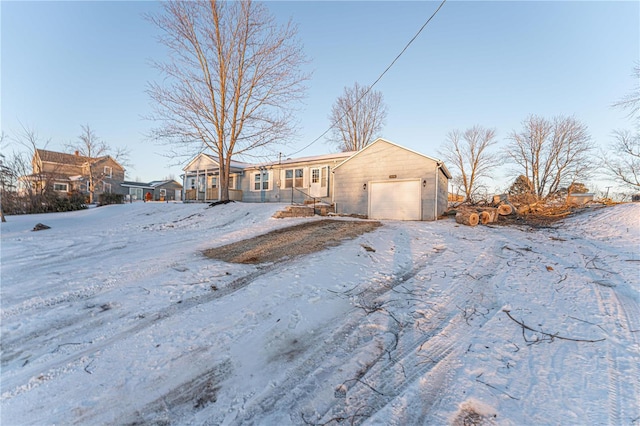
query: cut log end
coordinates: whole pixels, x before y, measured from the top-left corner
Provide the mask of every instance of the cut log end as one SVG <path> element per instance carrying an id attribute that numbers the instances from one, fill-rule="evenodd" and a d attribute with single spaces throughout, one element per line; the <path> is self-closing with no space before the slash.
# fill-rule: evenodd
<path id="1" fill-rule="evenodd" d="M 478 214 L 474 212 L 466 211 L 459 211 L 456 215 L 456 222 L 462 224 L 470 226 L 474 226 L 478 225 L 480 219 Z"/>
<path id="2" fill-rule="evenodd" d="M 489 212 L 485 211 L 481 211 L 483 212 L 480 212 L 479 219 L 481 223 L 481 224 L 485 225 L 491 222 L 492 222 L 492 216 Z"/>
<path id="3" fill-rule="evenodd" d="M 512 214 L 513 212 L 513 207 L 509 204 L 502 204 L 498 206 L 498 214 L 502 216 L 506 216 Z"/>

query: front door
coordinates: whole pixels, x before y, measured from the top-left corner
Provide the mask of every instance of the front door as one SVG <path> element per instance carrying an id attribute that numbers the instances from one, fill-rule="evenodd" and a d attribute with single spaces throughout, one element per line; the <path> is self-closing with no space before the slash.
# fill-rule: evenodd
<path id="1" fill-rule="evenodd" d="M 309 194 L 312 197 L 326 197 L 329 195 L 328 190 L 328 178 L 329 166 L 322 166 L 324 167 L 312 168 L 311 172 Z"/>

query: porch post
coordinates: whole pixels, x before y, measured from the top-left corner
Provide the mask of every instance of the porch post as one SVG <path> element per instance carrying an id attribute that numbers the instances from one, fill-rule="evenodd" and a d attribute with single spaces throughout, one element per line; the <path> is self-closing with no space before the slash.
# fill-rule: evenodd
<path id="1" fill-rule="evenodd" d="M 204 188 L 203 201 L 205 202 L 207 201 L 207 197 L 208 173 L 208 169 L 205 169 L 204 174 Z"/>

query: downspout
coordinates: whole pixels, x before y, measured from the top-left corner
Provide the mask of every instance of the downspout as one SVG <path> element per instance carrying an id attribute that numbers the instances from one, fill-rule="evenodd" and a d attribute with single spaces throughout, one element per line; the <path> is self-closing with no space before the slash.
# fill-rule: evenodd
<path id="1" fill-rule="evenodd" d="M 181 191 L 181 201 L 185 202 L 184 201 L 186 200 L 185 191 L 186 193 L 187 184 L 186 171 L 185 174 L 179 176 L 182 178 L 183 184 L 183 191 Z"/>
<path id="2" fill-rule="evenodd" d="M 437 162 L 436 161 L 435 176 L 435 188 L 434 217 L 434 221 L 437 221 L 438 215 L 438 198 L 439 192 L 438 194 L 439 188 L 439 170 L 441 166 L 441 163 Z"/>
<path id="3" fill-rule="evenodd" d="M 334 208 L 334 213 L 338 214 L 338 211 L 337 206 L 335 202 L 335 173 L 334 171 L 336 162 L 334 159 L 334 167 L 329 170 L 329 173 L 334 175 L 334 178 L 331 178 L 331 203 L 333 204 Z M 329 180 L 329 175 L 327 177 Z"/>

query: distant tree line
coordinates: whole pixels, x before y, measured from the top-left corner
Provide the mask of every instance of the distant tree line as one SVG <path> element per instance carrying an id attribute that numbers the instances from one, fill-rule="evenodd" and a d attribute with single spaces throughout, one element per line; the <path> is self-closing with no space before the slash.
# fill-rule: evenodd
<path id="1" fill-rule="evenodd" d="M 546 200 L 556 197 L 564 197 L 568 194 L 589 192 L 584 182 L 597 175 L 611 179 L 634 192 L 640 191 L 640 87 L 612 106 L 627 110 L 634 130 L 620 129 L 613 131 L 613 139 L 606 153 L 597 151 L 586 126 L 574 117 L 558 116 L 551 119 L 534 115 L 527 117 L 522 123 L 521 129 L 511 131 L 507 137 L 507 143 L 501 151 L 491 150 L 497 143 L 495 130 L 476 125 L 464 131 L 455 130 L 450 132 L 441 147 L 440 154 L 454 173 L 453 184 L 464 194 L 466 199 L 472 203 L 488 196 L 486 182 L 504 165 L 510 166 L 509 173 L 514 180 L 507 192 L 513 195 L 528 195 L 537 200 Z M 640 77 L 640 66 L 635 66 L 634 73 L 636 80 Z"/>

